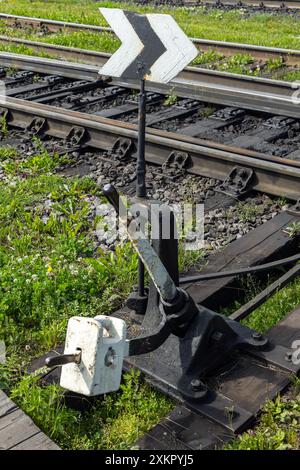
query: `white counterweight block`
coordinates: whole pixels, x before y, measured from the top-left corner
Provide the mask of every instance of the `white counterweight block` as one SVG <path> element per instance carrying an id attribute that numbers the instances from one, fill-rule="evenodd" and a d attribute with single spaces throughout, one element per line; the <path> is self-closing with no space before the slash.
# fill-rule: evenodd
<path id="1" fill-rule="evenodd" d="M 126 325 L 124 321 L 117 318 L 106 316 L 98 316 L 94 318 L 73 317 L 69 320 L 68 325 L 64 354 L 74 354 L 81 350 L 81 361 L 79 364 L 73 363 L 63 365 L 61 374 L 60 385 L 64 388 L 77 393 L 88 396 L 93 396 L 108 393 L 119 389 L 121 379 L 123 360 L 126 347 Z"/>

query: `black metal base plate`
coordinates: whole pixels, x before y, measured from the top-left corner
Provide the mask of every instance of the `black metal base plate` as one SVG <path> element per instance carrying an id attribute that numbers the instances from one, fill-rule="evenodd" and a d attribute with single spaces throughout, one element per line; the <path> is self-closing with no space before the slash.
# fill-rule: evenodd
<path id="1" fill-rule="evenodd" d="M 270 364 L 268 364 L 268 351 L 254 353 L 258 357 L 253 357 L 253 351 L 234 354 L 231 358 L 227 358 L 227 362 L 208 378 L 207 383 L 210 390 L 216 393 L 216 401 L 211 401 L 210 406 L 214 410 L 213 414 L 208 415 L 209 408 L 206 403 L 200 403 L 195 407 L 195 403 L 184 402 L 175 407 L 173 411 L 156 426 L 138 441 L 138 445 L 143 449 L 157 450 L 172 449 L 213 449 L 221 446 L 232 439 L 233 435 L 244 430 L 252 424 L 265 403 L 284 391 L 290 384 L 295 374 L 299 374 L 300 367 L 285 359 L 286 351 L 290 351 L 293 341 L 300 339 L 300 307 L 288 315 L 266 334 L 274 346 L 269 348 Z M 170 391 L 166 385 L 158 386 L 158 382 L 152 378 L 152 370 L 159 370 L 160 366 L 159 359 L 147 355 L 143 360 L 143 356 L 132 358 L 126 361 L 126 368 L 135 366 L 144 372 L 146 380 L 166 393 L 170 395 Z M 224 398 L 233 403 L 235 411 L 240 412 L 239 416 L 234 419 L 231 426 L 227 422 L 223 425 L 224 413 L 220 422 L 218 414 L 225 403 Z M 215 411 L 219 406 L 219 411 Z"/>

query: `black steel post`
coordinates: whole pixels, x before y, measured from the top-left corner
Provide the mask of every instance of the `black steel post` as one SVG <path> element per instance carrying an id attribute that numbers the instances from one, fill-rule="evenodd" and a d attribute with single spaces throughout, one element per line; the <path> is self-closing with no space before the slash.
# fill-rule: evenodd
<path id="1" fill-rule="evenodd" d="M 145 137 L 146 115 L 146 103 L 145 80 L 142 78 L 141 83 L 139 98 L 139 113 L 138 120 L 139 124 L 138 135 L 138 142 L 137 165 L 137 182 L 136 193 L 137 197 L 146 198 L 146 184 L 145 180 L 146 176 L 145 148 Z M 145 270 L 144 265 L 141 259 L 139 257 L 138 264 L 138 293 L 141 298 L 145 294 L 144 290 L 144 286 Z"/>
<path id="2" fill-rule="evenodd" d="M 137 182 L 136 193 L 137 197 L 146 197 L 146 185 L 145 178 L 146 174 L 145 151 L 145 137 L 146 115 L 146 102 L 145 81 L 146 80 L 142 79 L 139 97 L 139 111 L 138 120 L 139 124 L 138 133 L 138 142 L 137 165 Z"/>

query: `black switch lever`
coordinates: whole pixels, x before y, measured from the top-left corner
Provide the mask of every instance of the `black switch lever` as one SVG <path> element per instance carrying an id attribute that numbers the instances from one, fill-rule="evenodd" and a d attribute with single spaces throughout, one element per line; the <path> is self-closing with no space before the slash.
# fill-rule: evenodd
<path id="1" fill-rule="evenodd" d="M 120 204 L 123 204 L 117 191 L 115 187 L 111 184 L 106 184 L 103 188 L 103 194 L 114 208 L 117 214 L 119 215 Z M 124 204 L 123 207 L 125 208 Z"/>
<path id="2" fill-rule="evenodd" d="M 116 189 L 113 185 L 109 184 L 104 186 L 103 193 L 114 208 L 118 214 L 121 222 L 126 227 L 129 238 L 133 246 L 148 272 L 158 292 L 170 325 L 173 324 L 172 329 L 178 335 L 183 334 L 193 317 L 198 313 L 198 309 L 192 298 L 184 291 L 176 286 L 158 255 L 144 235 L 136 238 L 135 221 L 131 220 L 129 225 L 130 216 L 130 212 L 127 216 L 127 210 Z M 127 217 L 129 214 L 129 220 Z"/>

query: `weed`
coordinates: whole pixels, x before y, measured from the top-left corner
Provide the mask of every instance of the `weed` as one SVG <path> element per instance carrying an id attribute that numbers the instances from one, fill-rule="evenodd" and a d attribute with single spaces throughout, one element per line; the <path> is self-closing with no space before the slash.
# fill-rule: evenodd
<path id="1" fill-rule="evenodd" d="M 235 55 L 230 57 L 223 62 L 219 67 L 220 70 L 229 72 L 234 73 L 240 73 L 238 74 L 249 73 L 250 75 L 251 71 L 246 67 L 251 64 L 254 60 L 252 56 L 248 54 L 237 54 Z"/>
<path id="2" fill-rule="evenodd" d="M 178 98 L 176 95 L 167 95 L 165 100 L 164 103 L 165 106 L 171 106 L 175 104 L 177 102 Z"/>
<path id="3" fill-rule="evenodd" d="M 65 155 L 61 156 L 55 151 L 51 156 L 37 137 L 33 137 L 33 141 L 37 151 L 37 153 L 27 158 L 19 154 L 15 149 L 4 147 L 2 151 L 0 151 L 0 161 L 2 161 L 2 167 L 7 174 L 16 175 L 33 175 L 37 175 L 51 172 L 59 166 L 67 163 L 69 158 Z"/>
<path id="4" fill-rule="evenodd" d="M 267 61 L 266 64 L 266 69 L 270 72 L 277 70 L 283 67 L 284 66 L 284 62 L 282 58 L 283 57 L 279 57 L 279 58 L 272 59 L 272 58 Z"/>
<path id="5" fill-rule="evenodd" d="M 300 70 L 296 70 L 294 71 L 288 72 L 281 76 L 281 79 L 287 81 L 297 82 L 299 86 L 300 76 Z M 299 87 L 297 86 L 294 88 L 296 89 Z"/>
<path id="6" fill-rule="evenodd" d="M 180 272 L 187 272 L 190 268 L 197 269 L 197 267 L 200 267 L 202 262 L 203 262 L 204 255 L 205 253 L 203 249 L 197 250 L 185 250 L 184 248 L 184 244 L 180 242 L 179 247 L 179 268 Z"/>
<path id="7" fill-rule="evenodd" d="M 215 111 L 215 108 L 211 106 L 205 106 L 205 107 L 200 109 L 199 112 L 199 116 L 201 116 L 203 118 L 207 118 L 211 116 Z"/>
<path id="8" fill-rule="evenodd" d="M 268 402 L 264 407 L 259 426 L 243 434 L 231 443 L 224 447 L 228 450 L 282 450 L 295 449 L 299 448 L 299 442 L 298 435 L 300 420 L 300 407 L 299 396 L 297 396 L 297 387 L 292 388 L 293 397 L 288 399 L 279 396 L 273 401 Z"/>
<path id="9" fill-rule="evenodd" d="M 12 147 L 6 146 L 2 147 L 0 147 L 0 161 L 2 165 L 4 161 L 5 162 L 6 162 L 10 160 L 14 160 L 19 155 L 16 149 Z"/>
<path id="10" fill-rule="evenodd" d="M 224 56 L 218 52 L 213 50 L 200 54 L 192 61 L 191 65 L 205 65 L 212 64 L 218 62 L 224 58 Z"/>
<path id="11" fill-rule="evenodd" d="M 0 137 L 5 137 L 8 133 L 8 129 L 6 116 L 5 114 L 0 117 Z"/>
<path id="12" fill-rule="evenodd" d="M 298 221 L 291 223 L 284 231 L 292 238 L 294 238 L 300 235 L 300 222 Z"/>
<path id="13" fill-rule="evenodd" d="M 59 387 L 55 385 L 49 385 L 45 387 L 41 387 L 38 383 L 39 378 L 32 375 L 27 375 L 21 379 L 15 387 L 11 390 L 10 395 L 11 399 L 15 401 L 25 412 L 29 414 L 37 425 L 42 429 L 54 440 L 66 440 L 72 431 L 77 422 L 79 413 L 67 407 L 63 404 L 63 390 Z"/>
<path id="14" fill-rule="evenodd" d="M 251 203 L 241 203 L 241 202 L 237 204 L 236 209 L 237 215 L 240 221 L 240 222 L 255 221 L 256 217 L 263 214 L 265 209 L 263 205 L 254 205 Z"/>

